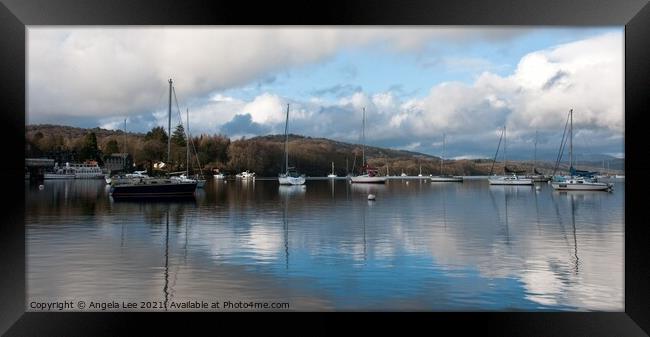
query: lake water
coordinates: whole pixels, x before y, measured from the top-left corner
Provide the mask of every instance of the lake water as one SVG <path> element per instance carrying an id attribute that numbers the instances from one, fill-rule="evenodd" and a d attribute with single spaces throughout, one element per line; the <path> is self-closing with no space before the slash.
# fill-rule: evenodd
<path id="1" fill-rule="evenodd" d="M 557 192 L 544 182 L 539 190 L 529 186 L 489 186 L 487 179 L 469 179 L 462 183 L 439 183 L 393 180 L 384 185 L 352 185 L 345 181 L 308 181 L 304 187 L 283 187 L 273 180 L 241 181 L 209 181 L 203 190 L 198 190 L 194 200 L 178 202 L 114 202 L 103 180 L 45 181 L 43 190 L 26 182 L 26 229 L 27 311 L 37 311 L 29 303 L 55 301 L 136 302 L 151 301 L 155 307 L 117 310 L 182 310 L 171 305 L 189 301 L 221 302 L 221 307 L 200 310 L 249 310 L 244 306 L 224 308 L 224 302 L 289 303 L 289 310 L 316 310 L 550 311 L 624 311 L 624 182 L 615 183 L 613 192 Z M 367 201 L 368 193 L 376 194 L 376 201 Z"/>

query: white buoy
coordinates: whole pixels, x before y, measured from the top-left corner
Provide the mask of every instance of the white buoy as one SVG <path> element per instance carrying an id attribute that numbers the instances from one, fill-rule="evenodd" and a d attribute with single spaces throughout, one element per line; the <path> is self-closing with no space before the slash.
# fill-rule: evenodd
<path id="1" fill-rule="evenodd" d="M 41 184 L 38 186 L 39 190 L 43 190 L 44 189 L 44 185 L 42 184 Z"/>
<path id="2" fill-rule="evenodd" d="M 373 194 L 369 194 L 368 196 L 368 200 L 375 200 L 376 198 L 377 197 Z"/>
<path id="3" fill-rule="evenodd" d="M 535 188 L 536 190 L 540 190 L 541 188 L 541 187 L 537 185 L 536 187 L 535 185 Z"/>

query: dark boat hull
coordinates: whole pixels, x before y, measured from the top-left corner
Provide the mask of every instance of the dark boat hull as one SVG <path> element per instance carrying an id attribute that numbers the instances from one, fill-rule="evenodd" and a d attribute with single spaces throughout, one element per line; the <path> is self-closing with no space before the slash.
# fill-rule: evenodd
<path id="1" fill-rule="evenodd" d="M 193 196 L 196 189 L 196 183 L 173 183 L 171 184 L 146 184 L 124 185 L 112 186 L 111 195 L 114 199 L 125 199 L 148 198 L 184 198 Z"/>

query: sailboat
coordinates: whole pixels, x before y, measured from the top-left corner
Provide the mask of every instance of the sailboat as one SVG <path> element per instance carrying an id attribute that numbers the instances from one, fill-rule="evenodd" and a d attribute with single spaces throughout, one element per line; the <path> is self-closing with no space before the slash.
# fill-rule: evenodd
<path id="1" fill-rule="evenodd" d="M 203 188 L 205 184 L 206 180 L 201 176 L 200 178 L 198 175 L 194 178 L 190 178 L 189 175 L 190 157 L 189 150 L 191 139 L 189 132 L 189 113 L 187 109 L 186 114 L 187 122 L 186 139 L 187 137 L 186 147 L 186 173 L 182 174 L 178 177 L 172 177 L 172 179 L 188 182 L 195 181 L 197 184 L 197 188 Z M 198 162 L 198 157 L 197 160 Z"/>
<path id="2" fill-rule="evenodd" d="M 430 178 L 431 182 L 463 182 L 463 177 L 459 176 L 457 176 L 447 175 L 443 174 L 444 161 L 445 147 L 445 136 L 443 133 L 443 149 L 442 154 L 440 158 L 440 175 L 438 176 L 434 176 Z"/>
<path id="3" fill-rule="evenodd" d="M 197 181 L 184 181 L 167 178 L 154 178 L 144 175 L 132 175 L 118 182 L 114 181 L 112 183 L 110 194 L 114 199 L 134 198 L 168 198 L 193 197 L 197 185 Z M 171 117 L 172 83 L 172 79 L 169 79 L 169 99 L 168 122 L 168 134 L 171 134 Z M 171 143 L 171 137 L 168 138 L 167 162 L 169 162 Z"/>
<path id="4" fill-rule="evenodd" d="M 378 176 L 378 169 L 372 167 L 365 163 L 365 106 L 363 109 L 362 132 L 362 174 L 358 176 L 354 176 L 350 177 L 351 183 L 385 183 L 387 178 L 386 177 Z"/>
<path id="5" fill-rule="evenodd" d="M 545 175 L 541 172 L 537 170 L 537 144 L 538 134 L 536 131 L 535 137 L 535 141 L 534 146 L 535 144 L 534 153 L 533 174 L 525 177 L 533 180 L 533 182 L 546 182 L 550 180 L 550 177 Z"/>
<path id="6" fill-rule="evenodd" d="M 225 175 L 217 169 L 215 169 L 213 170 L 214 176 L 213 174 L 214 179 L 221 180 L 225 179 Z"/>
<path id="7" fill-rule="evenodd" d="M 609 191 L 613 188 L 613 184 L 609 183 L 597 182 L 593 179 L 593 172 L 577 170 L 573 167 L 573 145 L 572 147 L 573 139 L 573 109 L 570 109 L 569 114 L 570 121 L 569 136 L 570 147 L 569 148 L 569 164 L 570 176 L 566 177 L 555 177 L 551 184 L 555 190 L 580 190 L 603 191 Z"/>
<path id="8" fill-rule="evenodd" d="M 287 104 L 287 108 L 285 126 L 285 173 L 279 174 L 278 180 L 280 185 L 305 185 L 305 176 L 298 173 L 298 171 L 293 167 L 288 167 L 288 131 L 289 109 L 289 104 Z"/>
<path id="9" fill-rule="evenodd" d="M 508 175 L 498 176 L 494 175 L 488 179 L 490 185 L 533 185 L 532 179 L 519 177 L 516 171 L 509 170 L 507 167 L 506 150 L 506 127 L 505 124 L 502 135 L 504 144 L 504 174 L 508 172 L 512 172 L 512 175 Z M 496 153 L 495 155 L 495 162 L 496 160 Z M 497 149 L 497 155 L 498 153 L 498 147 Z"/>
<path id="10" fill-rule="evenodd" d="M 337 176 L 334 171 L 334 162 L 332 162 L 332 170 L 330 174 L 329 173 L 327 177 L 330 178 L 337 178 Z"/>

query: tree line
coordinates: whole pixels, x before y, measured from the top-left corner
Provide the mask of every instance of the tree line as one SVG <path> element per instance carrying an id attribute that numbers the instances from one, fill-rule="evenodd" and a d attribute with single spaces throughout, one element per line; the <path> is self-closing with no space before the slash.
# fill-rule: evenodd
<path id="1" fill-rule="evenodd" d="M 187 139 L 183 126 L 179 123 L 171 134 L 171 147 L 168 162 L 167 149 L 169 136 L 165 128 L 157 126 L 145 133 L 126 133 L 120 130 L 86 129 L 52 125 L 31 125 L 27 127 L 25 157 L 49 157 L 60 161 L 79 162 L 95 160 L 102 164 L 106 157 L 114 153 L 129 153 L 136 165 L 135 169 L 146 170 L 152 175 L 157 171 L 154 164 L 164 161 L 167 172 L 191 170 L 193 174 L 201 169 L 207 175 L 217 170 L 229 174 L 233 174 L 248 170 L 260 176 L 275 176 L 284 170 L 284 135 L 273 135 L 233 140 L 222 134 L 201 134 Z M 349 173 L 359 173 L 362 163 L 362 145 L 338 142 L 327 139 L 290 135 L 288 145 L 289 165 L 308 176 L 324 176 L 330 173 L 333 161 L 336 175 L 343 176 Z M 366 162 L 379 170 L 381 174 L 399 175 L 403 173 L 414 175 L 423 174 L 483 175 L 489 172 L 492 160 L 445 160 L 441 171 L 440 158 L 413 152 L 367 146 L 365 150 Z M 190 157 L 188 163 L 186 154 L 189 148 Z M 522 163 L 520 167 L 529 168 L 526 163 Z"/>

